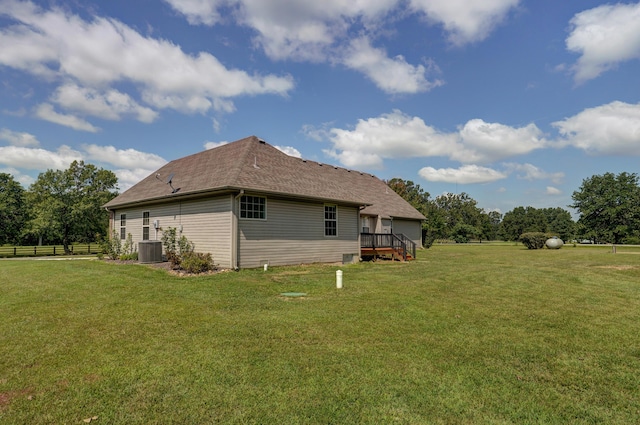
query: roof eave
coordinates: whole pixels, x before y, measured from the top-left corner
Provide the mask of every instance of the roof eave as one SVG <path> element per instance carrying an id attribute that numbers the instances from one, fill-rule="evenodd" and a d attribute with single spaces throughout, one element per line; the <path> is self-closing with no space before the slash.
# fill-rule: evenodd
<path id="1" fill-rule="evenodd" d="M 140 200 L 126 202 L 113 204 L 110 202 L 102 206 L 108 210 L 112 210 L 152 204 L 156 204 L 176 200 L 183 200 L 196 198 L 200 198 L 212 195 L 222 195 L 226 193 L 238 192 L 242 191 L 287 199 L 328 203 L 332 203 L 351 206 L 364 207 L 373 205 L 365 202 L 309 196 L 282 192 L 268 191 L 243 187 L 230 186 L 225 187 L 188 192 L 177 194 L 171 194 L 159 197 L 147 198 Z"/>

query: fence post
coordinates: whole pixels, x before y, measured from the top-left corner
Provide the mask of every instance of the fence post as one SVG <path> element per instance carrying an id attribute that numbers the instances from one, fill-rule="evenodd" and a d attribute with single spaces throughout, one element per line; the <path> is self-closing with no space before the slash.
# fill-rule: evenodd
<path id="1" fill-rule="evenodd" d="M 56 247 L 54 244 L 53 250 L 53 254 L 55 257 L 56 253 Z"/>
<path id="2" fill-rule="evenodd" d="M 34 246 L 34 256 L 37 255 L 37 248 L 38 247 Z"/>
<path id="3" fill-rule="evenodd" d="M 15 247 L 13 248 L 14 254 L 12 255 L 17 256 L 17 247 Z"/>

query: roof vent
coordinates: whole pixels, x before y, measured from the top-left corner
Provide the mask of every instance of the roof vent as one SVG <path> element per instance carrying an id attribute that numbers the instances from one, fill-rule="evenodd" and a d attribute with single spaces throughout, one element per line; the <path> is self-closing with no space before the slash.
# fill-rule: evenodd
<path id="1" fill-rule="evenodd" d="M 258 142 L 262 144 L 265 144 L 266 142 L 266 141 L 260 138 L 258 138 Z"/>

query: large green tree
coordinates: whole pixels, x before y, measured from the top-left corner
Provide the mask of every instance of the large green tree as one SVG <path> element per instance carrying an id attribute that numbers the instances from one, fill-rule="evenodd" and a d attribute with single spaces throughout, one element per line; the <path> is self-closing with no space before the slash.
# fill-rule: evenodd
<path id="1" fill-rule="evenodd" d="M 399 178 L 393 178 L 387 181 L 386 180 L 387 185 L 397 193 L 410 204 L 425 216 L 427 215 L 430 194 L 424 191 L 420 186 L 412 181 Z"/>
<path id="2" fill-rule="evenodd" d="M 621 243 L 628 238 L 637 238 L 640 234 L 640 188 L 638 184 L 638 174 L 623 172 L 617 175 L 606 173 L 602 175 L 595 175 L 584 180 L 579 190 L 573 192 L 572 198 L 574 203 L 570 206 L 578 210 L 580 216 L 578 221 L 588 233 L 592 234 L 597 241 L 604 241 L 616 243 Z"/>
<path id="3" fill-rule="evenodd" d="M 437 228 L 441 226 L 440 217 L 434 207 L 433 203 L 430 199 L 430 194 L 424 191 L 420 186 L 412 181 L 399 178 L 393 178 L 387 181 L 386 184 L 427 218 L 422 224 L 422 235 L 423 245 L 429 248 L 437 236 Z"/>
<path id="4" fill-rule="evenodd" d="M 26 214 L 24 189 L 10 174 L 4 173 L 0 173 L 0 245 L 7 244 L 18 244 L 24 223 L 27 218 Z"/>
<path id="5" fill-rule="evenodd" d="M 525 207 L 519 206 L 510 211 L 505 214 L 500 226 L 500 235 L 504 240 L 515 241 L 524 233 L 532 232 L 553 233 L 564 240 L 568 240 L 573 237 L 574 231 L 574 223 L 569 212 L 561 208 L 553 208 L 537 209 L 531 206 Z"/>
<path id="6" fill-rule="evenodd" d="M 32 184 L 27 194 L 31 212 L 31 219 L 28 224 L 27 232 L 46 239 L 50 242 L 61 242 L 64 246 L 65 252 L 69 254 L 69 247 L 74 241 L 82 242 L 95 240 L 97 234 L 106 235 L 108 227 L 108 213 L 101 207 L 116 195 L 117 185 L 117 178 L 113 172 L 82 162 L 74 161 L 67 170 L 49 170 L 40 174 L 36 182 Z"/>
<path id="7" fill-rule="evenodd" d="M 546 208 L 542 210 L 547 222 L 547 232 L 552 233 L 565 241 L 567 241 L 574 238 L 575 234 L 575 223 L 570 212 L 560 207 L 554 208 Z"/>
<path id="8" fill-rule="evenodd" d="M 466 193 L 463 192 L 459 194 L 448 193 L 435 197 L 435 203 L 437 207 L 441 212 L 444 218 L 445 226 L 451 237 L 453 230 L 458 224 L 462 224 L 475 227 L 477 228 L 476 235 L 482 234 L 481 227 L 482 223 L 481 216 L 484 212 L 477 206 L 477 202 Z"/>

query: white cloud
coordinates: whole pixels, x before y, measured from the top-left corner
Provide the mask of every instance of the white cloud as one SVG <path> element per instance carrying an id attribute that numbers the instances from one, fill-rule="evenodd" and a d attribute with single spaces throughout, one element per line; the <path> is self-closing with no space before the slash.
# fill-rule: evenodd
<path id="1" fill-rule="evenodd" d="M 507 174 L 495 170 L 490 168 L 473 165 L 464 165 L 457 169 L 451 168 L 446 168 L 436 169 L 432 167 L 425 167 L 419 170 L 419 175 L 427 181 L 435 182 L 456 183 L 462 184 L 487 183 L 492 182 L 506 178 Z"/>
<path id="2" fill-rule="evenodd" d="M 12 167 L 6 168 L 0 168 L 0 173 L 4 173 L 9 174 L 13 177 L 13 179 L 21 184 L 23 188 L 28 188 L 31 184 L 35 182 L 35 179 L 31 176 L 27 174 L 23 174 L 20 170 Z"/>
<path id="3" fill-rule="evenodd" d="M 537 149 L 545 147 L 546 143 L 541 132 L 535 124 L 530 124 L 524 127 L 516 128 L 497 123 L 487 123 L 480 119 L 471 119 L 459 131 L 464 148 L 453 153 L 451 158 L 466 163 L 488 163 L 505 158 L 529 153 Z"/>
<path id="4" fill-rule="evenodd" d="M 155 154 L 143 152 L 133 149 L 118 149 L 112 146 L 100 146 L 93 144 L 82 145 L 82 149 L 86 152 L 87 159 L 98 162 L 110 164 L 116 167 L 132 169 L 140 168 L 141 163 L 145 165 L 144 169 L 150 170 L 154 170 L 159 168 L 167 163 L 165 159 Z"/>
<path id="5" fill-rule="evenodd" d="M 32 148 L 13 146 L 0 147 L 0 163 L 19 169 L 39 170 L 56 169 L 66 169 L 75 160 L 82 160 L 82 154 L 63 144 L 54 152 L 38 148 Z"/>
<path id="6" fill-rule="evenodd" d="M 518 178 L 519 178 L 531 181 L 536 180 L 551 180 L 555 184 L 561 184 L 565 176 L 564 172 L 549 173 L 529 163 L 522 164 L 512 163 L 505 163 L 504 165 L 508 173 L 516 172 L 519 173 Z"/>
<path id="7" fill-rule="evenodd" d="M 35 115 L 39 118 L 54 123 L 75 129 L 76 130 L 97 133 L 100 129 L 83 119 L 71 114 L 63 114 L 55 111 L 52 105 L 45 103 L 38 106 L 35 111 Z"/>
<path id="8" fill-rule="evenodd" d="M 547 186 L 546 190 L 546 194 L 551 195 L 557 196 L 562 194 L 562 191 L 559 189 L 551 186 Z"/>
<path id="9" fill-rule="evenodd" d="M 496 123 L 487 123 L 479 119 L 470 120 L 456 132 L 446 133 L 429 126 L 420 118 L 407 115 L 395 109 L 392 113 L 384 114 L 378 117 L 360 120 L 354 129 L 350 130 L 334 128 L 329 131 L 329 139 L 334 146 L 325 152 L 348 167 L 361 168 L 382 168 L 383 160 L 414 157 L 444 157 L 464 163 L 489 163 L 512 156 L 522 155 L 543 147 L 547 144 L 540 130 L 533 124 L 520 128 L 516 128 Z"/>
<path id="10" fill-rule="evenodd" d="M 109 120 L 120 120 L 122 115 L 129 114 L 134 115 L 137 120 L 146 123 L 152 123 L 157 117 L 158 113 L 151 109 L 140 105 L 131 98 L 128 94 L 120 92 L 114 89 L 110 89 L 103 93 L 91 88 L 84 88 L 74 84 L 66 84 L 57 88 L 51 100 L 66 109 Z"/>
<path id="11" fill-rule="evenodd" d="M 618 101 L 585 110 L 571 117 L 553 123 L 563 138 L 558 142 L 559 146 L 573 146 L 595 155 L 628 155 L 636 156 L 640 155 L 640 103 L 630 104 Z"/>
<path id="12" fill-rule="evenodd" d="M 410 0 L 412 9 L 425 13 L 429 20 L 442 24 L 447 32 L 449 41 L 453 44 L 458 46 L 469 43 L 484 40 L 493 30 L 498 25 L 504 20 L 509 11 L 518 5 L 519 0 Z"/>
<path id="13" fill-rule="evenodd" d="M 614 5 L 608 4 L 584 11 L 575 15 L 570 22 L 572 30 L 566 41 L 567 49 L 581 55 L 573 69 L 575 81 L 581 83 L 594 78 L 615 67 L 621 62 L 640 58 L 640 3 L 632 4 L 619 3 Z"/>
<path id="14" fill-rule="evenodd" d="M 395 109 L 394 112 L 365 120 L 359 120 L 354 130 L 347 130 L 334 128 L 330 130 L 333 147 L 328 153 L 347 167 L 381 168 L 384 158 L 396 158 L 442 156 L 448 156 L 454 151 L 457 143 L 457 136 L 453 134 L 445 134 L 425 124 L 423 120 L 417 117 L 411 117 Z"/>
<path id="15" fill-rule="evenodd" d="M 40 144 L 36 137 L 34 135 L 24 132 L 18 132 L 14 131 L 4 128 L 0 129 L 0 140 L 4 140 L 8 142 L 12 145 L 22 147 L 39 146 Z"/>
<path id="16" fill-rule="evenodd" d="M 115 173 L 118 180 L 118 187 L 121 193 L 122 192 L 128 189 L 132 186 L 136 184 L 156 170 L 155 168 L 129 168 L 125 169 L 119 169 L 111 170 Z"/>
<path id="17" fill-rule="evenodd" d="M 295 148 L 290 146 L 273 146 L 282 152 L 290 156 L 298 158 L 302 158 L 302 154 Z"/>
<path id="18" fill-rule="evenodd" d="M 189 113 L 205 112 L 212 108 L 223 112 L 233 110 L 232 98 L 237 96 L 270 94 L 285 95 L 293 88 L 293 79 L 289 76 L 263 75 L 227 68 L 211 54 L 204 52 L 193 54 L 186 53 L 178 46 L 166 40 L 145 37 L 116 19 L 97 17 L 86 21 L 59 8 L 43 10 L 29 2 L 7 0 L 2 3 L 0 13 L 15 21 L 14 25 L 0 31 L 0 45 L 12 47 L 0 49 L 0 64 L 52 79 L 71 81 L 83 87 L 103 88 L 119 82 L 132 83 L 144 101 L 157 108 L 170 108 Z M 132 113 L 143 122 L 152 120 L 154 112 L 108 87 L 98 98 L 91 99 L 91 93 L 73 93 L 76 100 L 60 97 L 60 104 L 76 105 L 80 102 L 90 106 L 93 113 L 110 114 Z M 50 107 L 44 115 L 74 128 L 88 130 L 87 124 L 73 126 L 68 118 L 56 117 Z M 83 102 L 79 95 L 86 95 Z"/>
<path id="19" fill-rule="evenodd" d="M 427 22 L 443 25 L 451 42 L 456 45 L 483 40 L 505 18 L 509 11 L 518 4 L 520 0 L 413 0 L 409 2 L 398 0 L 336 0 L 314 1 L 282 0 L 164 0 L 193 24 L 213 25 L 221 21 L 222 12 L 236 23 L 253 29 L 256 33 L 254 42 L 270 59 L 340 63 L 367 76 L 382 90 L 388 93 L 414 93 L 426 91 L 443 83 L 439 80 L 428 81 L 426 74 L 432 71 L 433 65 L 411 65 L 403 56 L 389 56 L 385 48 L 374 48 L 371 41 L 384 33 L 383 28 L 401 16 L 416 14 L 428 17 Z"/>
<path id="20" fill-rule="evenodd" d="M 204 146 L 205 150 L 207 150 L 219 147 L 225 145 L 229 143 L 228 141 L 214 142 L 208 141 L 210 142 L 205 142 Z"/>
<path id="21" fill-rule="evenodd" d="M 195 25 L 201 24 L 208 25 L 212 25 L 220 21 L 220 16 L 217 9 L 219 7 L 232 2 L 227 0 L 164 0 L 168 3 L 177 11 L 184 15 L 190 24 Z"/>
<path id="22" fill-rule="evenodd" d="M 424 92 L 445 83 L 438 79 L 431 81 L 427 80 L 426 76 L 428 69 L 422 65 L 414 66 L 406 62 L 405 57 L 399 56 L 390 59 L 384 49 L 374 48 L 366 37 L 361 37 L 352 41 L 344 56 L 343 63 L 348 67 L 360 71 L 370 79 L 382 90 L 389 94 L 412 93 Z"/>

